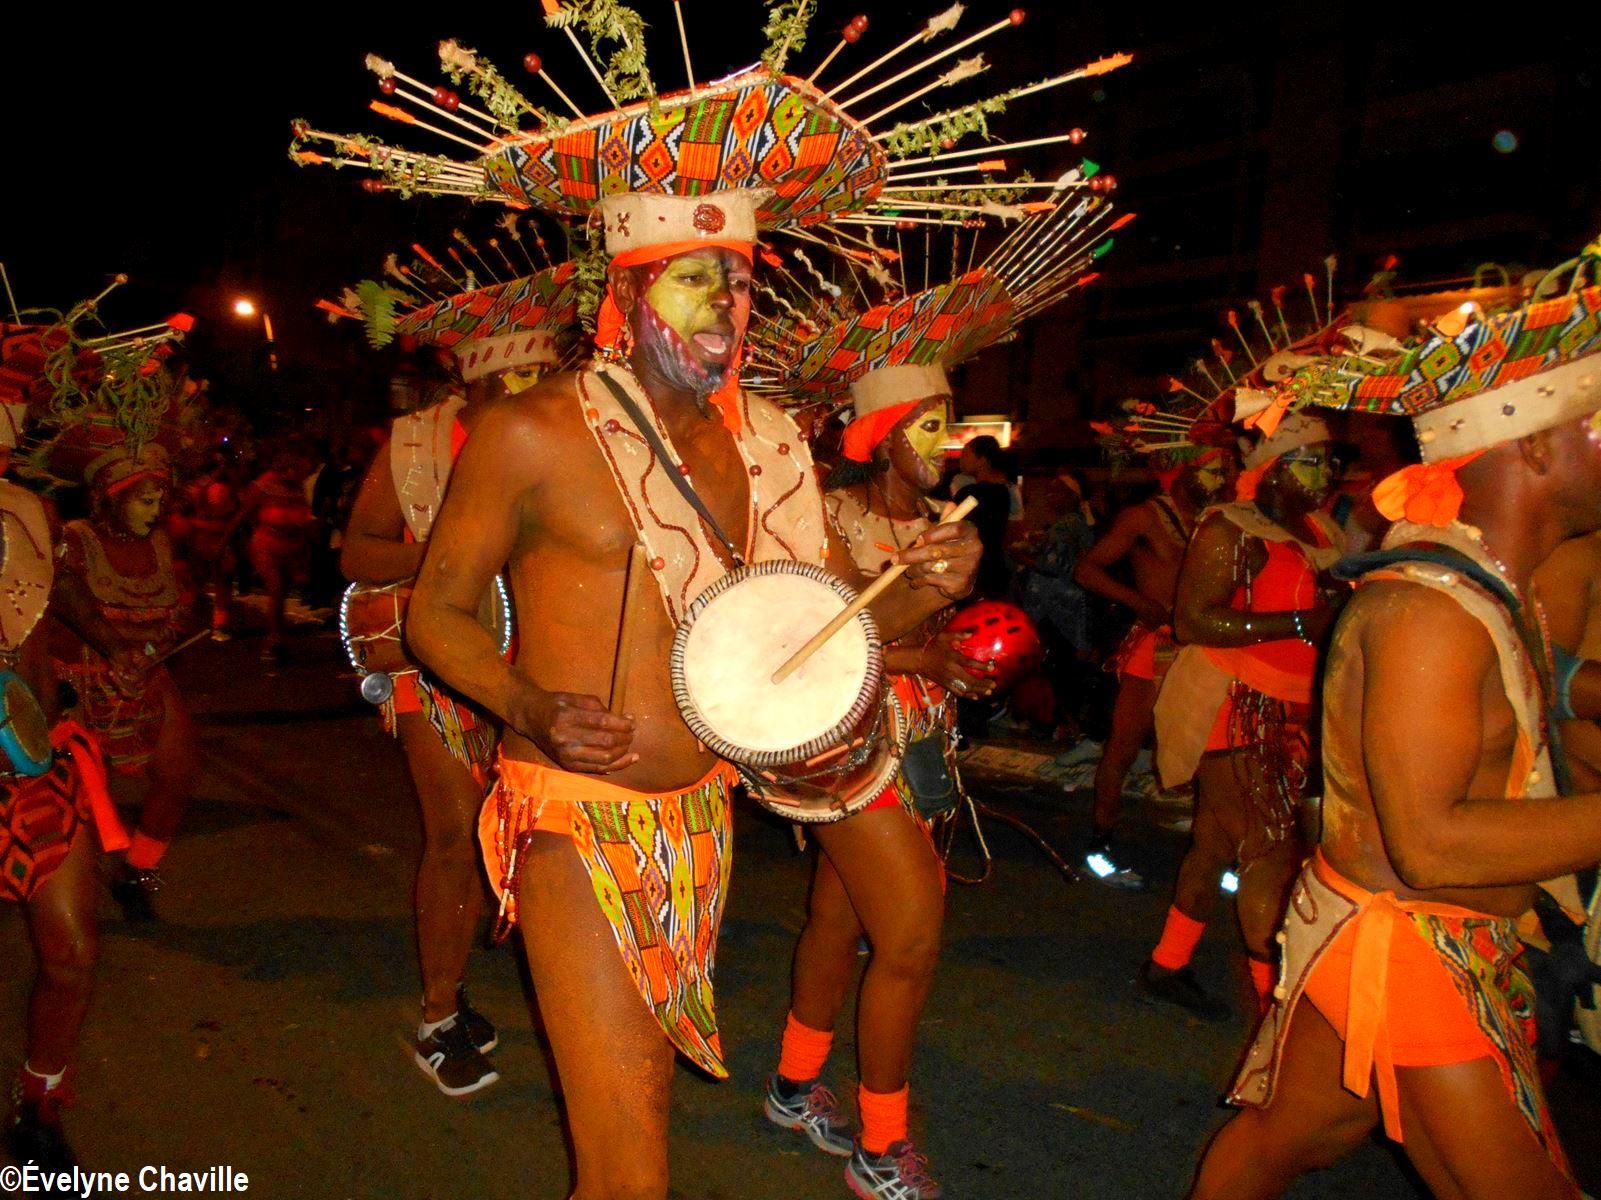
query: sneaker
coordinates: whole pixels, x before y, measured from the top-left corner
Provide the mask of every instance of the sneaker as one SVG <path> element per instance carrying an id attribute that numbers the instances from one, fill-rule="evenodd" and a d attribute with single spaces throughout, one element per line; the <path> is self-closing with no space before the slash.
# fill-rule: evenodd
<path id="1" fill-rule="evenodd" d="M 855 1145 L 845 1171 L 845 1179 L 854 1194 L 864 1200 L 939 1200 L 945 1194 L 932 1177 L 927 1159 L 917 1151 L 909 1140 L 903 1139 L 890 1145 L 884 1154 L 876 1155 L 866 1152 L 858 1141 Z"/>
<path id="2" fill-rule="evenodd" d="M 465 1026 L 469 1040 L 480 1053 L 486 1054 L 494 1049 L 498 1043 L 498 1036 L 493 1023 L 469 1005 L 465 984 L 459 984 L 457 992 L 457 1016 Z"/>
<path id="3" fill-rule="evenodd" d="M 1124 890 L 1143 890 L 1145 882 L 1140 874 L 1128 867 L 1119 865 L 1115 858 L 1110 842 L 1103 840 L 1091 846 L 1085 855 L 1084 861 L 1095 880 L 1109 887 Z"/>
<path id="4" fill-rule="evenodd" d="M 1227 1004 L 1211 997 L 1202 988 L 1188 965 L 1175 971 L 1169 971 L 1148 960 L 1141 966 L 1136 982 L 1138 993 L 1147 1000 L 1174 1004 L 1209 1022 L 1222 1022 L 1230 1016 L 1230 1009 Z"/>
<path id="5" fill-rule="evenodd" d="M 769 1121 L 782 1128 L 803 1131 L 817 1148 L 831 1155 L 846 1157 L 852 1154 L 854 1143 L 851 1127 L 844 1117 L 837 1098 L 829 1088 L 816 1080 L 790 1086 L 776 1074 L 769 1078 L 763 1111 Z"/>
<path id="6" fill-rule="evenodd" d="M 65 1082 L 48 1091 L 32 1086 L 37 1078 L 20 1074 L 15 1090 L 16 1112 L 6 1138 L 7 1153 L 16 1164 L 35 1163 L 43 1173 L 71 1172 L 77 1161 L 66 1140 L 61 1122 L 61 1109 L 74 1103 L 73 1094 Z"/>
<path id="7" fill-rule="evenodd" d="M 135 868 L 123 861 L 118 867 L 109 887 L 111 894 L 123 910 L 124 919 L 131 924 L 145 924 L 157 920 L 157 915 L 153 907 L 152 898 L 162 885 L 161 877 L 155 870 Z"/>
<path id="8" fill-rule="evenodd" d="M 426 1037 L 416 1037 L 415 1062 L 447 1096 L 458 1097 L 477 1091 L 498 1081 L 499 1076 L 483 1053 L 473 1045 L 464 1022 L 454 1015 L 445 1024 Z"/>

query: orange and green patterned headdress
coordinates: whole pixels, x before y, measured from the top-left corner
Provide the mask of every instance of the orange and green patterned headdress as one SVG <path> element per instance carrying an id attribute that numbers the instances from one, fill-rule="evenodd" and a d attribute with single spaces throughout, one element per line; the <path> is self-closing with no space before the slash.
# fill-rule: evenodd
<path id="1" fill-rule="evenodd" d="M 848 264 L 849 277 L 841 284 L 822 274 L 802 247 L 769 259 L 781 279 L 757 292 L 760 319 L 749 334 L 752 368 L 745 383 L 754 390 L 766 390 L 785 403 L 852 408 L 844 445 L 845 456 L 863 462 L 896 422 L 922 400 L 951 392 L 946 370 L 1011 337 L 1019 323 L 1098 278 L 1093 265 L 1114 244 L 1110 234 L 1132 220 L 1132 214 L 1113 220 L 1111 205 L 1099 194 L 1080 196 L 1063 181 L 1063 195 L 1045 211 L 1030 215 L 978 264 L 944 282 L 904 295 L 905 265 L 901 250 L 881 252 L 864 267 Z M 871 288 L 884 292 L 885 302 L 858 307 L 852 296 L 866 298 Z M 958 257 L 962 232 L 971 232 L 975 248 L 981 229 L 956 230 L 952 258 Z M 1096 171 L 1090 165 L 1070 173 L 1073 183 L 1086 182 Z"/>
<path id="2" fill-rule="evenodd" d="M 1463 496 L 1455 471 L 1492 447 L 1601 411 L 1601 239 L 1538 281 L 1522 300 L 1491 313 L 1471 300 L 1425 324 L 1422 332 L 1379 352 L 1336 355 L 1296 373 L 1283 387 L 1291 407 L 1309 406 L 1409 417 L 1416 433 L 1423 463 L 1403 469 L 1377 485 L 1374 502 L 1387 517 L 1445 526 L 1457 517 Z"/>
<path id="3" fill-rule="evenodd" d="M 331 316 L 363 320 L 370 344 L 378 348 L 401 336 L 451 352 L 466 383 L 503 370 L 536 366 L 560 369 L 582 355 L 582 339 L 577 317 L 578 284 L 575 264 L 569 261 L 536 269 L 513 212 L 502 222 L 522 266 L 516 265 L 497 236 L 478 245 L 459 229 L 452 234 L 457 244 L 447 251 L 448 264 L 418 243 L 411 247 L 417 259 L 404 266 L 397 254 L 388 257 L 383 280 L 366 280 L 344 292 L 339 303 L 323 300 L 316 305 Z M 542 237 L 533 229 L 528 235 L 547 264 L 550 258 Z"/>
<path id="4" fill-rule="evenodd" d="M 1016 9 L 985 27 L 930 54 L 916 48 L 948 38 L 966 10 L 959 2 L 929 20 L 921 30 L 836 84 L 817 82 L 836 57 L 865 36 L 867 18 L 853 18 L 830 53 L 806 78 L 785 72 L 790 58 L 804 49 L 815 0 L 777 0 L 769 6 L 768 47 L 757 66 L 709 83 L 696 80 L 682 1 L 675 3 L 687 88 L 660 94 L 648 69 L 642 17 L 619 0 L 543 0 L 547 27 L 566 38 L 609 106 L 588 115 L 534 52 L 522 64 L 550 99 L 537 104 L 474 51 L 448 40 L 439 45 L 440 64 L 451 85 L 430 86 L 376 56 L 367 59 L 382 96 L 371 105 L 379 115 L 429 133 L 469 152 L 458 157 L 403 150 L 362 135 L 333 134 L 296 120 L 290 156 L 298 163 L 360 168 L 372 190 L 460 195 L 582 219 L 620 195 L 639 194 L 695 199 L 738 191 L 760 192 L 754 216 L 760 229 L 815 227 L 855 213 L 1000 209 L 985 190 L 999 185 L 929 180 L 905 167 L 966 159 L 940 175 L 961 176 L 1007 148 L 991 144 L 974 151 L 955 150 L 963 138 L 988 136 L 988 123 L 1013 100 L 1122 67 L 1130 56 L 1115 55 L 1062 74 L 926 116 L 892 123 L 890 117 L 931 94 L 955 88 L 990 69 L 983 54 L 957 55 L 1024 19 Z M 598 307 L 605 267 L 603 261 L 583 265 L 586 315 Z M 634 230 L 636 250 L 672 236 L 653 227 Z M 564 83 L 576 90 L 576 71 Z"/>

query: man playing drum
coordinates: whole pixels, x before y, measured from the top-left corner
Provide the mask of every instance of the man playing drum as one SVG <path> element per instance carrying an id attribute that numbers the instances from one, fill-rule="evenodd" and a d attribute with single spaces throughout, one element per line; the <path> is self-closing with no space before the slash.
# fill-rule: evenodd
<path id="1" fill-rule="evenodd" d="M 386 729 L 400 740 L 421 808 L 424 839 L 414 893 L 417 944 L 423 982 L 421 1022 L 417 1030 L 415 1060 L 446 1095 L 465 1096 L 499 1079 L 486 1054 L 496 1043 L 495 1029 L 468 1002 L 463 976 L 483 903 L 476 828 L 496 736 L 488 718 L 426 677 L 403 658 L 404 607 L 456 459 L 488 402 L 528 389 L 574 339 L 577 300 L 571 263 L 559 268 L 467 290 L 405 312 L 392 331 L 454 354 L 466 392 L 399 418 L 367 473 L 349 522 L 340 563 L 347 577 L 362 585 L 345 603 L 351 634 L 390 633 L 398 660 L 387 673 L 394 691 L 380 703 Z M 379 607 L 381 629 L 356 630 L 358 599 Z M 381 285 L 370 284 L 346 296 L 353 300 Z M 375 342 L 388 341 L 389 331 L 373 328 Z"/>
<path id="2" fill-rule="evenodd" d="M 1578 1195 L 1545 1105 L 1532 1046 L 1533 992 L 1521 967 L 1514 921 L 1533 904 L 1538 883 L 1601 859 L 1601 794 L 1556 797 L 1543 727 L 1578 709 L 1572 672 L 1553 665 L 1529 586 L 1533 570 L 1564 539 L 1601 528 L 1601 288 L 1601 246 L 1593 246 L 1522 304 L 1490 317 L 1471 312 L 1442 320 L 1395 355 L 1355 357 L 1310 371 L 1294 390 L 1320 404 L 1411 416 L 1425 460 L 1380 482 L 1374 502 L 1395 523 L 1380 552 L 1355 565 L 1366 572 L 1334 631 L 1324 685 L 1324 822 L 1321 846 L 1294 886 L 1280 937 L 1285 959 L 1274 1005 L 1257 1036 L 1230 1097 L 1248 1109 L 1221 1130 L 1202 1163 L 1192 1195 L 1243 1200 L 1280 1196 L 1304 1171 L 1333 1162 L 1382 1124 L 1437 1197 L 1572 1200 Z"/>
<path id="3" fill-rule="evenodd" d="M 508 914 L 519 921 L 568 1108 L 577 1159 L 577 1198 L 666 1196 L 666 1125 L 674 1046 L 713 1075 L 725 1076 L 709 981 L 730 864 L 729 768 L 703 751 L 679 715 L 665 670 L 674 624 L 699 591 L 735 564 L 716 529 L 749 560 L 823 561 L 847 579 L 852 573 L 843 545 L 827 536 L 809 453 L 797 427 L 773 405 L 739 391 L 736 370 L 746 326 L 758 191 L 688 197 L 622 195 L 600 204 L 612 264 L 595 342 L 610 364 L 598 370 L 551 378 L 485 412 L 460 458 L 413 596 L 411 641 L 425 665 L 506 722 L 499 781 L 485 812 L 490 871 Z M 980 548 L 970 526 L 935 529 L 899 555 L 911 586 L 888 591 L 874 612 L 889 637 L 970 588 Z M 518 628 L 518 657 L 508 665 L 476 620 L 478 598 L 502 564 L 507 564 Z M 642 538 L 662 602 L 624 613 L 624 584 L 632 546 Z M 613 663 L 620 615 L 641 628 L 632 662 Z M 686 475 L 711 518 L 700 518 L 676 492 L 666 472 Z M 615 665 L 629 700 L 626 712 L 609 712 L 604 700 Z M 633 406 L 674 459 L 664 463 L 628 411 Z"/>

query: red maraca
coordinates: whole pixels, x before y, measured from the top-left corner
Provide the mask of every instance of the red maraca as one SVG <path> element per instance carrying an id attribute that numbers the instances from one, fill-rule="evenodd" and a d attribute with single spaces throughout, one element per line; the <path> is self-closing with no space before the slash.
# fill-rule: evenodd
<path id="1" fill-rule="evenodd" d="M 945 627 L 945 633 L 957 635 L 954 647 L 968 657 L 991 664 L 996 692 L 1004 691 L 1037 669 L 1044 655 L 1038 629 L 1025 612 L 1013 604 L 985 599 L 960 610 Z"/>

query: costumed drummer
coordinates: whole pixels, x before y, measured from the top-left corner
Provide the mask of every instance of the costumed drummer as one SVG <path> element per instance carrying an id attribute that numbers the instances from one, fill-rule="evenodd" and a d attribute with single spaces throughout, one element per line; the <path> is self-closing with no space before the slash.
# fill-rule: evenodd
<path id="1" fill-rule="evenodd" d="M 98 954 L 96 909 L 98 851 L 122 851 L 130 842 L 110 799 L 97 738 L 59 710 L 57 677 L 41 618 L 48 609 L 106 656 L 121 687 L 136 691 L 143 671 L 142 654 L 127 649 L 95 608 L 51 592 L 55 575 L 50 520 L 34 494 L 7 479 L 0 481 L 0 583 L 8 600 L 0 611 L 0 701 L 6 723 L 0 741 L 0 898 L 22 906 L 37 967 L 25 1022 L 25 1057 L 13 1091 L 14 1113 L 7 1129 L 7 1151 L 15 1163 L 35 1162 L 43 1171 L 70 1170 L 75 1160 L 62 1128 L 61 1111 L 73 1098 L 69 1068 L 91 996 Z M 46 412 L 57 398 L 49 379 L 71 379 L 70 388 L 91 388 L 103 396 L 135 377 L 172 333 L 145 338 L 137 345 L 110 335 L 95 349 L 77 340 L 71 324 L 95 311 L 89 301 L 50 325 L 0 325 L 0 461 L 8 468 L 30 415 Z"/>
<path id="2" fill-rule="evenodd" d="M 909 1080 L 918 1022 L 939 962 L 945 876 L 928 821 L 956 807 L 954 698 L 985 698 L 994 691 L 991 665 L 962 653 L 959 635 L 940 631 L 947 613 L 939 612 L 886 646 L 883 661 L 907 727 L 904 764 L 877 798 L 841 820 L 811 827 L 817 846 L 807 914 L 794 954 L 791 997 L 776 1072 L 770 1077 L 763 1112 L 774 1124 L 803 1133 L 819 1150 L 851 1158 L 847 1176 L 858 1195 L 921 1198 L 941 1195 L 931 1168 L 908 1136 Z M 806 296 L 763 289 L 763 320 L 752 340 L 761 353 L 751 381 L 802 405 L 849 403 L 841 456 L 825 478 L 827 509 L 860 574 L 875 578 L 932 526 L 928 493 L 940 483 L 952 392 L 946 369 L 1010 335 L 1022 319 L 1081 285 L 1105 246 L 1088 238 L 1110 224 L 1110 205 L 1073 199 L 1032 217 L 973 271 L 921 292 L 857 311 L 848 298 L 874 285 L 864 277 Z M 870 947 L 857 1002 L 858 1137 L 823 1075 L 839 1017 L 857 976 L 862 937 Z M 769 259 L 791 281 L 806 268 L 804 249 L 788 263 L 771 251 Z M 1029 290 L 1022 263 L 1039 267 L 1048 287 Z"/>
<path id="3" fill-rule="evenodd" d="M 426 668 L 506 722 L 497 785 L 485 810 L 489 876 L 520 927 L 561 1080 L 576 1153 L 578 1197 L 667 1195 L 666 1120 L 673 1047 L 716 1076 L 724 1074 L 709 981 L 729 866 L 727 795 L 734 771 L 705 752 L 687 725 L 667 671 L 673 630 L 694 602 L 738 564 L 782 561 L 856 578 L 849 556 L 828 529 L 801 431 L 776 406 L 737 387 L 756 232 L 803 225 L 811 245 L 834 246 L 841 220 L 903 203 L 887 176 L 891 157 L 930 161 L 984 124 L 982 101 L 871 133 L 816 85 L 783 73 L 789 53 L 803 46 L 808 9 L 774 11 L 761 66 L 658 99 L 647 66 L 638 13 L 610 2 L 605 15 L 619 52 L 593 67 L 621 109 L 584 119 L 571 137 L 558 133 L 566 119 L 532 102 L 472 50 L 450 41 L 439 46 L 444 71 L 475 99 L 444 87 L 427 96 L 402 87 L 398 69 L 375 56 L 368 63 L 393 99 L 478 130 L 490 151 L 461 163 L 294 123 L 291 156 L 301 164 L 364 165 L 374 189 L 449 193 L 591 218 L 610 268 L 586 260 L 584 279 L 608 282 L 594 337 L 606 365 L 578 375 L 556 375 L 485 413 L 459 460 L 412 599 L 410 642 Z M 935 528 L 898 556 L 908 570 L 872 607 L 880 632 L 893 639 L 969 588 L 979 548 L 970 525 Z M 475 618 L 479 596 L 507 565 L 517 626 L 518 659 L 509 665 Z M 1003 95 L 1048 89 L 1120 68 L 1130 57 L 1120 54 Z M 562 26 L 593 15 L 589 6 L 545 1 L 549 21 Z M 962 14 L 960 5 L 927 22 L 922 41 L 948 34 Z M 624 606 L 626 577 L 659 602 Z M 852 22 L 835 53 L 861 37 L 866 20 Z M 1020 12 L 960 44 L 1016 26 Z M 523 65 L 547 84 L 542 59 L 531 54 Z M 1007 216 L 1027 215 L 1023 206 L 994 205 Z"/>
<path id="4" fill-rule="evenodd" d="M 1601 860 L 1601 794 L 1555 796 L 1546 725 L 1573 712 L 1575 676 L 1553 667 L 1530 588 L 1532 572 L 1564 539 L 1601 529 L 1601 243 L 1544 277 L 1525 301 L 1491 314 L 1471 304 L 1437 319 L 1392 351 L 1334 358 L 1298 373 L 1285 393 L 1297 402 L 1411 417 L 1424 460 L 1380 481 L 1376 506 L 1395 522 L 1380 552 L 1348 564 L 1360 581 L 1333 634 L 1325 681 L 1323 832 L 1319 848 L 1295 884 L 1280 937 L 1285 959 L 1273 1006 L 1247 1055 L 1230 1097 L 1243 1107 L 1208 1147 L 1192 1195 L 1211 1198 L 1278 1197 L 1306 1170 L 1331 1163 L 1382 1125 L 1436 1195 L 1574 1200 L 1578 1195 L 1546 1106 L 1532 1046 L 1533 991 L 1521 966 L 1515 922 L 1536 902 L 1537 884 Z"/>
<path id="5" fill-rule="evenodd" d="M 132 691 L 114 675 L 111 663 L 100 649 L 69 631 L 57 649 L 62 676 L 77 689 L 82 722 L 100 737 L 113 774 L 144 783 L 144 794 L 132 843 L 115 871 L 110 890 L 131 922 L 154 920 L 153 896 L 163 884 L 158 869 L 177 831 L 197 783 L 200 767 L 198 733 L 169 668 L 155 661 L 180 643 L 189 614 L 182 602 L 170 542 L 159 522 L 174 481 L 167 447 L 146 439 L 124 416 L 107 411 L 89 417 L 62 432 L 51 462 L 63 476 L 81 480 L 89 495 L 91 516 L 65 525 L 58 554 L 57 590 L 64 607 L 96 613 L 114 631 L 118 647 L 153 664 Z"/>
<path id="6" fill-rule="evenodd" d="M 384 635 L 402 655 L 406 601 L 458 455 L 488 405 L 523 392 L 574 349 L 578 337 L 573 264 L 469 287 L 427 304 L 424 291 L 477 282 L 430 269 L 439 262 L 430 255 L 407 270 L 414 281 L 365 282 L 328 310 L 368 320 L 369 340 L 384 345 L 394 333 L 451 353 L 460 374 L 462 390 L 435 404 L 398 418 L 366 475 L 345 533 L 340 567 L 359 587 L 346 600 L 348 635 Z M 414 894 L 418 952 L 423 982 L 421 1022 L 415 1034 L 415 1060 L 446 1095 L 465 1096 L 499 1079 L 487 1055 L 496 1042 L 495 1028 L 466 1000 L 465 970 L 484 900 L 476 829 L 498 733 L 489 717 L 402 658 L 382 673 L 392 689 L 379 705 L 385 727 L 401 744 L 421 809 L 424 839 Z M 380 628 L 357 630 L 358 601 L 378 608 Z"/>

